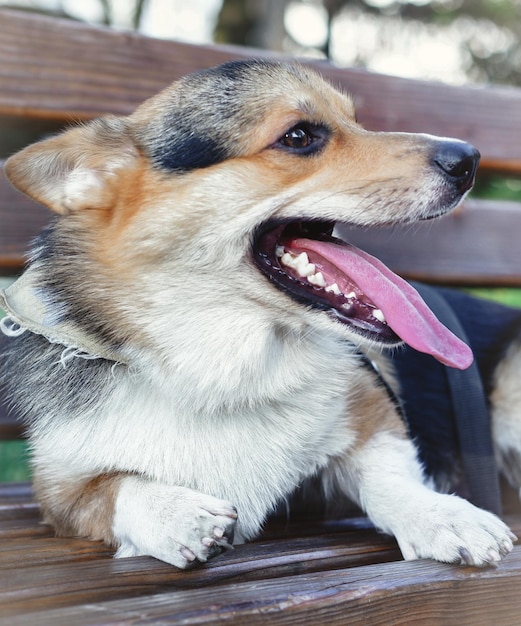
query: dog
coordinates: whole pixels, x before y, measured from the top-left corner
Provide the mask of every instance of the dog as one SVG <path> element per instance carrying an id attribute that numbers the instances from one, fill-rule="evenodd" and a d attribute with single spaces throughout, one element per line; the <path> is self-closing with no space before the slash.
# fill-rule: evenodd
<path id="1" fill-rule="evenodd" d="M 500 518 L 456 495 L 435 491 L 435 477 L 427 475 L 393 396 L 399 392 L 390 354 L 404 343 L 433 361 L 463 370 L 473 361 L 470 348 L 439 322 L 414 289 L 375 258 L 336 237 L 335 223 L 365 226 L 411 223 L 440 216 L 456 207 L 472 187 L 480 153 L 466 142 L 420 134 L 371 132 L 358 125 L 352 101 L 306 65 L 256 59 L 229 63 L 184 77 L 124 117 L 107 116 L 73 128 L 28 147 L 6 160 L 5 171 L 13 185 L 57 214 L 33 247 L 26 272 L 1 298 L 8 315 L 1 322 L 7 345 L 3 358 L 4 379 L 11 401 L 25 418 L 30 439 L 35 493 L 46 521 L 61 535 L 85 536 L 111 545 L 117 557 L 150 555 L 180 568 L 208 560 L 229 546 L 257 537 L 270 513 L 313 480 L 327 501 L 351 501 L 362 508 L 378 529 L 395 537 L 405 559 L 425 558 L 482 566 L 495 563 L 512 550 L 515 537 Z M 513 441 L 521 452 L 521 424 L 518 376 L 521 351 L 510 348 L 494 370 L 493 413 L 498 458 L 511 462 Z"/>

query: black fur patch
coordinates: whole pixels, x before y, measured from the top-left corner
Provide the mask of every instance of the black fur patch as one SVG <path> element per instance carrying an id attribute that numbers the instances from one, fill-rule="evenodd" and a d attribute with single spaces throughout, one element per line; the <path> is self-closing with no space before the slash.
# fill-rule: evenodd
<path id="1" fill-rule="evenodd" d="M 184 172 L 213 165 L 232 157 L 240 156 L 244 143 L 241 139 L 244 133 L 248 133 L 269 110 L 272 95 L 259 89 L 259 85 L 267 84 L 284 67 L 286 72 L 291 72 L 291 66 L 287 67 L 277 63 L 258 60 L 247 60 L 227 63 L 221 66 L 194 73 L 180 80 L 171 94 L 171 98 L 165 107 L 163 116 L 138 135 L 138 139 L 154 165 L 167 171 Z"/>
<path id="2" fill-rule="evenodd" d="M 106 398 L 116 383 L 111 373 L 114 363 L 103 359 L 88 360 L 77 358 L 71 359 L 64 369 L 60 364 L 60 357 L 65 346 L 53 344 L 43 337 L 27 331 L 19 337 L 11 338 L 2 338 L 2 351 L 0 355 L 0 385 L 9 403 L 24 420 L 30 430 L 33 425 L 45 429 L 47 421 L 59 415 L 69 419 L 82 416 Z"/>
<path id="3" fill-rule="evenodd" d="M 203 168 L 216 164 L 225 160 L 228 156 L 226 149 L 217 142 L 213 140 L 209 137 L 201 136 L 188 132 L 184 132 L 178 127 L 170 138 L 169 149 L 164 151 L 159 150 L 154 157 L 154 162 L 159 165 L 164 169 L 171 171 L 189 171 L 194 169 Z"/>
<path id="4" fill-rule="evenodd" d="M 98 268 L 90 259 L 89 251 L 82 247 L 87 245 L 87 241 L 82 235 L 82 226 L 75 223 L 75 219 L 73 215 L 64 220 L 56 217 L 41 234 L 36 241 L 30 261 L 42 263 L 46 269 L 42 283 L 42 287 L 56 317 L 56 321 L 71 320 L 89 336 L 94 336 L 108 348 L 118 351 L 125 339 L 116 335 L 110 321 L 98 312 L 103 308 L 102 295 L 95 289 L 85 289 L 85 281 L 95 281 Z"/>

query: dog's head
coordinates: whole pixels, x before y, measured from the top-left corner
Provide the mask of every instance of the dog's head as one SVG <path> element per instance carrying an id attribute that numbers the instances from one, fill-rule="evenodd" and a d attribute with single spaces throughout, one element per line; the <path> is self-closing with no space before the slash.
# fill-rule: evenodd
<path id="1" fill-rule="evenodd" d="M 418 134 L 369 132 L 357 124 L 352 101 L 308 68 L 263 60 L 231 63 L 187 76 L 142 105 L 128 118 L 106 117 L 31 146 L 8 160 L 5 171 L 15 186 L 75 224 L 89 242 L 86 252 L 106 276 L 140 284 L 154 275 L 186 295 L 203 290 L 222 300 L 238 290 L 251 305 L 275 308 L 279 315 L 337 329 L 351 340 L 393 345 L 402 340 L 455 366 L 468 366 L 469 354 L 437 322 L 413 290 L 373 258 L 331 236 L 336 222 L 370 226 L 433 218 L 454 208 L 471 188 L 479 158 L 478 152 L 467 143 Z"/>

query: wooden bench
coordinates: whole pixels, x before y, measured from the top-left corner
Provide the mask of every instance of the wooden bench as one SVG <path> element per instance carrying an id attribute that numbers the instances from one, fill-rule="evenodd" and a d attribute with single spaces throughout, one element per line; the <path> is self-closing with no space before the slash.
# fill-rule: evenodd
<path id="1" fill-rule="evenodd" d="M 364 518 L 333 520 L 304 519 L 271 521 L 259 541 L 244 545 L 195 570 L 182 572 L 148 557 L 115 560 L 104 545 L 77 539 L 54 539 L 52 530 L 39 522 L 38 506 L 32 501 L 30 484 L 0 485 L 0 624 L 54 624 L 58 625 L 152 623 L 206 624 L 220 621 L 236 624 L 399 624 L 518 625 L 521 612 L 521 546 L 497 568 L 480 570 L 425 561 L 403 562 L 393 539 L 376 533 Z M 253 52 L 236 48 L 196 47 L 0 9 L 0 136 L 6 153 L 74 120 L 84 120 L 105 112 L 128 113 L 143 100 L 186 72 L 236 58 L 251 56 Z M 521 91 L 512 89 L 460 88 L 375 75 L 359 70 L 343 70 L 315 63 L 329 78 L 354 94 L 361 122 L 372 129 L 428 132 L 459 137 L 473 142 L 482 152 L 481 172 L 521 175 Z M 400 230 L 350 233 L 351 239 L 377 255 L 406 277 L 448 284 L 521 286 L 521 203 L 469 200 L 457 213 L 442 220 Z M 12 190 L 0 175 L 0 274 L 12 275 L 21 269 L 28 242 L 49 219 L 49 213 Z M 0 440 L 22 436 L 20 425 L 0 408 Z M 521 534 L 520 510 L 505 489 L 505 514 L 515 533 Z"/>

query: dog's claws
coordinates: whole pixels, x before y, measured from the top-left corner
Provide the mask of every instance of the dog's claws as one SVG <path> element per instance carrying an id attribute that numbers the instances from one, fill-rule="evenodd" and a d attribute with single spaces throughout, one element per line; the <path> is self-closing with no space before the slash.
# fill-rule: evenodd
<path id="1" fill-rule="evenodd" d="M 470 553 L 468 549 L 464 548 L 460 548 L 459 550 L 460 562 L 461 565 L 467 565 L 471 566 L 475 564 Z"/>
<path id="2" fill-rule="evenodd" d="M 500 553 L 496 550 L 490 549 L 487 554 L 488 559 L 487 560 L 490 565 L 496 565 L 500 562 L 502 557 L 501 557 Z"/>
<path id="3" fill-rule="evenodd" d="M 224 536 L 225 530 L 221 527 L 215 527 L 213 530 L 214 537 L 217 539 L 222 539 Z"/>
<path id="4" fill-rule="evenodd" d="M 196 555 L 189 549 L 185 547 L 184 547 L 182 548 L 181 548 L 180 552 L 185 559 L 190 562 L 191 562 L 195 561 L 196 557 Z"/>

